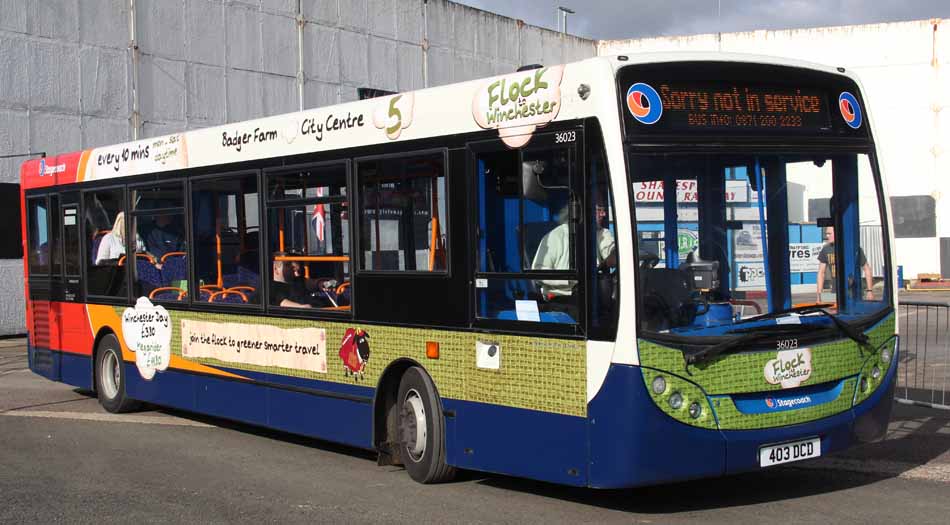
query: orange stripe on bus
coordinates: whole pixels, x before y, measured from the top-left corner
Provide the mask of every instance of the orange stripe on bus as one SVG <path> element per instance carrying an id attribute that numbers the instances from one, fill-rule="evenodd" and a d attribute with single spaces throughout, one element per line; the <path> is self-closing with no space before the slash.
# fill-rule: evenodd
<path id="1" fill-rule="evenodd" d="M 76 182 L 82 182 L 85 178 L 85 172 L 87 164 L 93 150 L 87 149 L 82 152 L 79 164 L 77 169 Z"/>
<path id="2" fill-rule="evenodd" d="M 97 334 L 104 327 L 110 328 L 116 335 L 119 341 L 124 361 L 135 362 L 135 353 L 129 350 L 124 340 L 120 317 L 115 311 L 114 307 L 105 305 L 86 305 L 91 329 L 93 334 Z M 170 361 L 170 369 L 182 370 L 202 373 L 216 376 L 248 380 L 249 378 L 228 372 L 223 371 L 213 367 L 190 361 L 180 356 L 172 355 Z"/>

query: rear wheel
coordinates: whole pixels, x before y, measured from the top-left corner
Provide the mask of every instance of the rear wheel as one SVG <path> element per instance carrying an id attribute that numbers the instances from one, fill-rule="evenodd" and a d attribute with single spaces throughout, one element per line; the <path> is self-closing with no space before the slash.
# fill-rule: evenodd
<path id="1" fill-rule="evenodd" d="M 133 411 L 141 407 L 138 402 L 127 397 L 125 390 L 125 369 L 121 353 L 121 348 L 117 339 L 114 335 L 110 334 L 101 339 L 97 348 L 95 369 L 96 387 L 100 404 L 109 412 L 118 413 Z"/>
<path id="2" fill-rule="evenodd" d="M 431 379 L 420 367 L 410 367 L 404 374 L 400 383 L 397 399 L 399 414 L 399 445 L 403 463 L 411 478 L 420 483 L 437 483 L 449 481 L 455 476 L 456 469 L 446 463 L 445 422 L 439 398 Z"/>

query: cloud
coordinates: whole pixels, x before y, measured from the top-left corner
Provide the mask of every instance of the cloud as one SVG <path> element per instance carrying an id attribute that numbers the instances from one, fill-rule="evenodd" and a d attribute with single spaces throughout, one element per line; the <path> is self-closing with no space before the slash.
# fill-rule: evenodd
<path id="1" fill-rule="evenodd" d="M 788 29 L 877 23 L 895 21 L 950 17 L 950 0 L 722 0 L 718 5 L 716 0 L 605 0 L 595 1 L 573 0 L 522 0 L 518 2 L 503 0 L 460 0 L 465 4 L 544 27 L 555 28 L 555 8 L 560 5 L 573 9 L 578 13 L 569 17 L 568 28 L 571 33 L 590 38 L 605 39 L 618 39 L 744 31 L 760 29 Z"/>

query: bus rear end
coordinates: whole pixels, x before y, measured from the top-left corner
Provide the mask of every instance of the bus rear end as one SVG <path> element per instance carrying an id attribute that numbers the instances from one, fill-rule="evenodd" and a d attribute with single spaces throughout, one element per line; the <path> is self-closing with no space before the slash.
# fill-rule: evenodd
<path id="1" fill-rule="evenodd" d="M 860 86 L 845 70 L 833 71 L 788 64 L 717 61 L 657 62 L 618 66 L 617 76 L 636 265 L 623 271 L 634 276 L 636 314 L 623 309 L 622 317 L 636 321 L 636 342 L 618 341 L 613 362 L 596 397 L 591 401 L 591 485 L 605 487 L 632 486 L 735 473 L 822 456 L 883 436 L 889 418 L 896 366 L 896 332 L 885 198 L 872 132 Z"/>

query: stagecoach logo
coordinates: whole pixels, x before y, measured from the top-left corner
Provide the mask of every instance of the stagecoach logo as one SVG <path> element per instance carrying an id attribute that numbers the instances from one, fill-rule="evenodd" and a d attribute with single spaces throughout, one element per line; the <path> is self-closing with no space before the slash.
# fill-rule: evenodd
<path id="1" fill-rule="evenodd" d="M 659 121 L 663 113 L 663 106 L 661 98 L 655 89 L 647 83 L 636 83 L 629 88 L 626 95 L 626 99 L 627 107 L 633 117 L 642 124 L 651 125 Z"/>
<path id="2" fill-rule="evenodd" d="M 51 166 L 47 166 L 45 158 L 41 158 L 38 172 L 38 176 L 42 177 L 45 176 L 52 176 L 59 173 L 65 172 L 66 164 L 59 164 Z"/>
<path id="3" fill-rule="evenodd" d="M 413 120 L 414 102 L 414 96 L 411 92 L 404 94 L 399 94 L 384 98 L 376 106 L 373 116 L 373 121 L 376 128 L 383 129 L 389 139 L 394 140 L 398 138 L 401 134 L 402 130 L 410 126 Z M 359 124 L 362 125 L 362 119 Z"/>
<path id="4" fill-rule="evenodd" d="M 800 405 L 808 405 L 812 403 L 812 398 L 807 395 L 791 398 L 779 398 L 777 399 L 770 396 L 765 398 L 765 403 L 769 409 L 787 409 L 794 408 Z"/>
<path id="5" fill-rule="evenodd" d="M 766 381 L 770 384 L 781 384 L 782 388 L 793 388 L 808 380 L 812 372 L 811 355 L 809 348 L 779 351 L 775 358 L 765 363 L 764 374 Z"/>
<path id="6" fill-rule="evenodd" d="M 862 123 L 862 116 L 860 107 L 855 96 L 848 92 L 842 92 L 839 97 L 839 110 L 846 124 L 853 129 L 859 129 Z"/>
<path id="7" fill-rule="evenodd" d="M 156 371 L 163 371 L 168 368 L 170 361 L 170 342 L 172 333 L 170 317 L 165 308 L 161 306 L 154 306 L 146 297 L 141 297 L 137 300 L 134 308 L 126 308 L 122 316 L 122 324 L 123 338 L 128 348 L 135 353 L 137 367 L 142 377 L 147 380 L 151 380 L 155 375 Z"/>
<path id="8" fill-rule="evenodd" d="M 478 89 L 472 102 L 473 117 L 479 126 L 485 129 L 498 129 L 501 139 L 510 147 L 517 148 L 526 144 L 537 127 L 543 126 L 554 120 L 560 110 L 561 102 L 560 86 L 565 66 L 545 67 L 501 77 L 489 81 Z"/>

